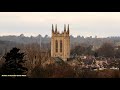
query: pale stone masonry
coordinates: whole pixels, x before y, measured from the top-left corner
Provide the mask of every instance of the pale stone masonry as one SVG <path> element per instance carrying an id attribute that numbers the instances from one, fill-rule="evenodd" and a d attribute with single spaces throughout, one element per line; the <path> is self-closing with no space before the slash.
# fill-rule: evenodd
<path id="1" fill-rule="evenodd" d="M 57 29 L 57 25 L 55 26 L 55 30 L 53 25 L 52 23 L 52 30 L 51 45 L 51 57 L 58 57 L 64 60 L 65 61 L 67 61 L 67 58 L 71 57 L 70 56 L 70 43 L 69 28 L 69 23 L 67 29 L 66 31 L 66 25 L 64 25 L 64 32 L 60 33 L 59 32 Z"/>

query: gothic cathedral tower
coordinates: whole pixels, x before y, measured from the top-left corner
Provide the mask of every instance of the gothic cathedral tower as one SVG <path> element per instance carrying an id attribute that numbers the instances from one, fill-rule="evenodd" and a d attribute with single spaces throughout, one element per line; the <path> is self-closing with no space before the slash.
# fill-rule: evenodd
<path id="1" fill-rule="evenodd" d="M 57 26 L 56 24 L 55 29 L 54 31 L 54 27 L 52 23 L 52 30 L 51 45 L 51 57 L 59 57 L 65 61 L 67 61 L 67 58 L 71 57 L 70 56 L 70 43 L 69 28 L 69 23 L 67 29 L 66 31 L 66 25 L 64 25 L 64 32 L 60 33 L 59 32 L 58 30 L 57 32 Z"/>

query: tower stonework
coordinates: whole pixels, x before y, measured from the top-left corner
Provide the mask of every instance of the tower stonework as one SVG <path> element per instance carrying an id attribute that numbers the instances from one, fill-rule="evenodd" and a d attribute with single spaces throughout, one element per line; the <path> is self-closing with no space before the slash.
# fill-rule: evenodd
<path id="1" fill-rule="evenodd" d="M 54 27 L 52 23 L 52 30 L 51 45 L 51 57 L 58 57 L 64 60 L 65 61 L 67 61 L 67 58 L 71 57 L 70 56 L 70 43 L 69 28 L 69 23 L 67 28 L 66 30 L 66 25 L 64 25 L 64 31 L 61 33 L 59 33 L 58 29 L 57 31 L 57 26 L 56 24 L 55 29 L 54 31 Z"/>

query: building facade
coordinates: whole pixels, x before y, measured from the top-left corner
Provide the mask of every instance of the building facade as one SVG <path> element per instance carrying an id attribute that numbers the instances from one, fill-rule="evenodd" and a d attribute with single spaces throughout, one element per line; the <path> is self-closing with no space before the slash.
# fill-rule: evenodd
<path id="1" fill-rule="evenodd" d="M 57 26 L 56 24 L 55 29 L 52 23 L 52 30 L 51 45 L 51 57 L 58 57 L 64 60 L 64 61 L 68 60 L 66 59 L 70 57 L 70 43 L 69 28 L 69 23 L 67 28 L 66 30 L 66 25 L 64 25 L 64 31 L 61 33 L 59 33 L 58 29 L 57 31 Z"/>

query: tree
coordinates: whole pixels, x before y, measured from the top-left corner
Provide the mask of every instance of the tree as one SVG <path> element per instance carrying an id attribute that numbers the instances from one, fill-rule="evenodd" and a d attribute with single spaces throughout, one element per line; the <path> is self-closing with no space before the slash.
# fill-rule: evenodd
<path id="1" fill-rule="evenodd" d="M 51 64 L 44 66 L 46 67 L 37 66 L 32 70 L 31 77 L 34 78 L 74 78 L 75 76 L 75 72 L 72 67 L 67 64 L 63 63 L 62 64 L 62 65 L 54 63 L 55 64 Z"/>
<path id="2" fill-rule="evenodd" d="M 45 43 L 44 45 L 45 47 L 42 46 L 42 48 L 39 47 L 41 46 L 37 43 L 32 43 L 24 45 L 24 48 L 23 46 L 18 48 L 22 49 L 20 50 L 23 51 L 26 53 L 25 59 L 27 60 L 25 64 L 25 67 L 29 68 L 28 69 L 28 71 L 27 76 L 31 76 L 31 71 L 34 71 L 32 70 L 38 66 L 41 66 L 45 61 L 49 60 L 50 56 L 50 48 L 48 47 L 48 43 Z M 43 70 L 41 69 L 39 68 L 39 70 Z"/>
<path id="3" fill-rule="evenodd" d="M 100 56 L 109 57 L 114 57 L 114 45 L 110 43 L 103 43 L 103 44 L 98 50 L 98 52 Z"/>
<path id="4" fill-rule="evenodd" d="M 71 55 L 83 55 L 81 54 L 88 55 L 92 55 L 93 53 L 92 49 L 92 45 L 84 46 L 86 45 L 82 46 L 84 45 L 79 45 L 75 47 L 76 48 L 71 49 Z"/>
<path id="5" fill-rule="evenodd" d="M 84 51 L 85 55 L 93 55 L 92 47 L 94 46 L 90 45 L 84 49 L 86 50 Z"/>
<path id="6" fill-rule="evenodd" d="M 78 55 L 82 55 L 84 53 L 85 49 L 85 47 L 81 46 L 76 46 L 75 48 L 71 50 L 71 55 L 77 54 Z"/>
<path id="7" fill-rule="evenodd" d="M 116 58 L 120 58 L 120 45 L 117 50 L 115 52 L 115 56 Z"/>
<path id="8" fill-rule="evenodd" d="M 2 57 L 5 59 L 5 62 L 2 66 L 2 74 L 14 75 L 18 75 L 25 74 L 25 73 L 28 69 L 25 67 L 23 67 L 23 62 L 24 64 L 26 60 L 23 59 L 25 55 L 24 53 L 20 53 L 19 50 L 21 49 L 19 49 L 15 47 L 16 48 L 14 48 L 11 50 L 9 50 L 11 51 L 4 55 L 6 56 Z"/>

